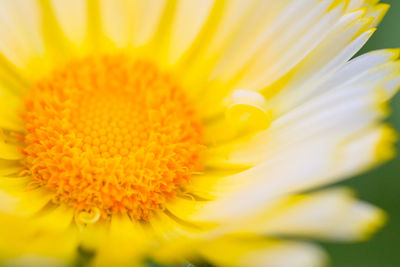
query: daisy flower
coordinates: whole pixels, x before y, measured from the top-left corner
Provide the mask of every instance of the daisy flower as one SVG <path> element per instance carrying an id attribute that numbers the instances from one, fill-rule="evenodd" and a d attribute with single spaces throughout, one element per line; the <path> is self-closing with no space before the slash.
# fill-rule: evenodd
<path id="1" fill-rule="evenodd" d="M 0 0 L 0 259 L 2 266 L 141 266 L 150 260 L 163 264 L 207 262 L 217 266 L 311 267 L 327 263 L 325 252 L 305 239 L 351 241 L 367 239 L 384 221 L 384 213 L 376 207 L 357 200 L 348 188 L 317 189 L 370 168 L 393 157 L 394 132 L 381 121 L 388 114 L 387 103 L 400 85 L 398 50 L 380 50 L 351 59 L 372 34 L 389 6 L 373 0 L 175 0 Z"/>

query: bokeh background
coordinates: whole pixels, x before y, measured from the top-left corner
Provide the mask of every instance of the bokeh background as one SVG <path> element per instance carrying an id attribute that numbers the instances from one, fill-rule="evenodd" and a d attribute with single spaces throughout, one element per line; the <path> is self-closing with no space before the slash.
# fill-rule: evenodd
<path id="1" fill-rule="evenodd" d="M 336 244 L 328 243 L 323 244 L 330 254 L 333 267 L 400 267 L 400 145 L 397 143 L 398 155 L 394 160 L 365 174 L 353 178 L 345 182 L 340 183 L 354 188 L 360 198 L 376 205 L 386 210 L 389 216 L 389 220 L 386 226 L 368 242 L 347 244 L 339 243 Z M 364 53 L 372 50 L 384 48 L 396 48 L 400 47 L 400 0 L 380 0 L 384 2 L 391 4 L 391 8 L 373 36 L 359 53 Z M 392 113 L 388 121 L 400 134 L 400 93 L 391 101 Z"/>

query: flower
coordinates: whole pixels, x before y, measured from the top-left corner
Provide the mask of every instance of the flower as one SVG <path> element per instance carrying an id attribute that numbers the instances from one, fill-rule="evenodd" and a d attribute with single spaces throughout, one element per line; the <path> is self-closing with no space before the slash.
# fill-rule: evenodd
<path id="1" fill-rule="evenodd" d="M 326 263 L 326 254 L 318 246 L 293 238 L 305 238 L 350 241 L 366 239 L 385 222 L 385 214 L 379 209 L 356 199 L 350 189 L 343 188 L 319 189 L 393 158 L 395 135 L 391 128 L 380 121 L 388 114 L 387 103 L 400 86 L 399 50 L 376 51 L 351 59 L 372 34 L 389 6 L 373 0 L 235 1 L 185 1 L 151 0 L 147 1 L 19 0 L 1 2 L 0 45 L 1 57 L 0 70 L 0 260 L 5 264 L 19 264 L 23 266 L 59 266 L 73 264 L 100 266 L 143 265 L 149 259 L 162 264 L 205 261 L 220 266 L 316 266 Z"/>

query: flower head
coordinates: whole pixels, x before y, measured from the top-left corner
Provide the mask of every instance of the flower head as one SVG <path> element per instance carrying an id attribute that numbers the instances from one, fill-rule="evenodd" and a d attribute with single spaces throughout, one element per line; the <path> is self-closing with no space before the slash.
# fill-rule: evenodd
<path id="1" fill-rule="evenodd" d="M 326 262 L 326 255 L 316 245 L 287 238 L 295 237 L 349 241 L 367 239 L 384 221 L 385 215 L 381 210 L 356 199 L 350 190 L 342 188 L 313 190 L 348 177 L 392 158 L 395 135 L 390 127 L 381 123 L 387 112 L 387 102 L 400 86 L 399 50 L 381 50 L 351 59 L 372 34 L 389 6 L 373 1 L 318 0 L 190 1 L 153 0 L 149 1 L 107 0 L 40 1 L 19 0 L 0 2 L 0 241 L 0 260 L 6 264 L 17 263 L 26 266 L 71 264 L 76 263 L 93 266 L 126 265 L 143 265 L 147 259 L 167 264 L 205 260 L 219 266 L 317 266 Z"/>

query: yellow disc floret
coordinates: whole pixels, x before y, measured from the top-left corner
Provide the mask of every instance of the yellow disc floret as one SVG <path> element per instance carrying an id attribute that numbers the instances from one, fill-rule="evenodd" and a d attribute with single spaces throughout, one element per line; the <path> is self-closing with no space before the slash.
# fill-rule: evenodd
<path id="1" fill-rule="evenodd" d="M 22 150 L 26 156 L 25 165 L 34 182 L 54 192 L 53 202 L 58 203 L 64 202 L 80 211 L 98 209 L 103 217 L 118 213 L 126 213 L 138 220 L 146 219 L 155 211 L 163 208 L 166 201 L 180 191 L 185 184 L 190 180 L 191 174 L 201 168 L 201 157 L 204 146 L 202 140 L 202 124 L 196 115 L 194 108 L 185 93 L 171 76 L 158 70 L 151 62 L 133 60 L 125 55 L 91 56 L 71 63 L 36 83 L 25 103 L 25 110 L 22 116 L 26 124 L 26 133 L 22 138 L 25 145 Z"/>

